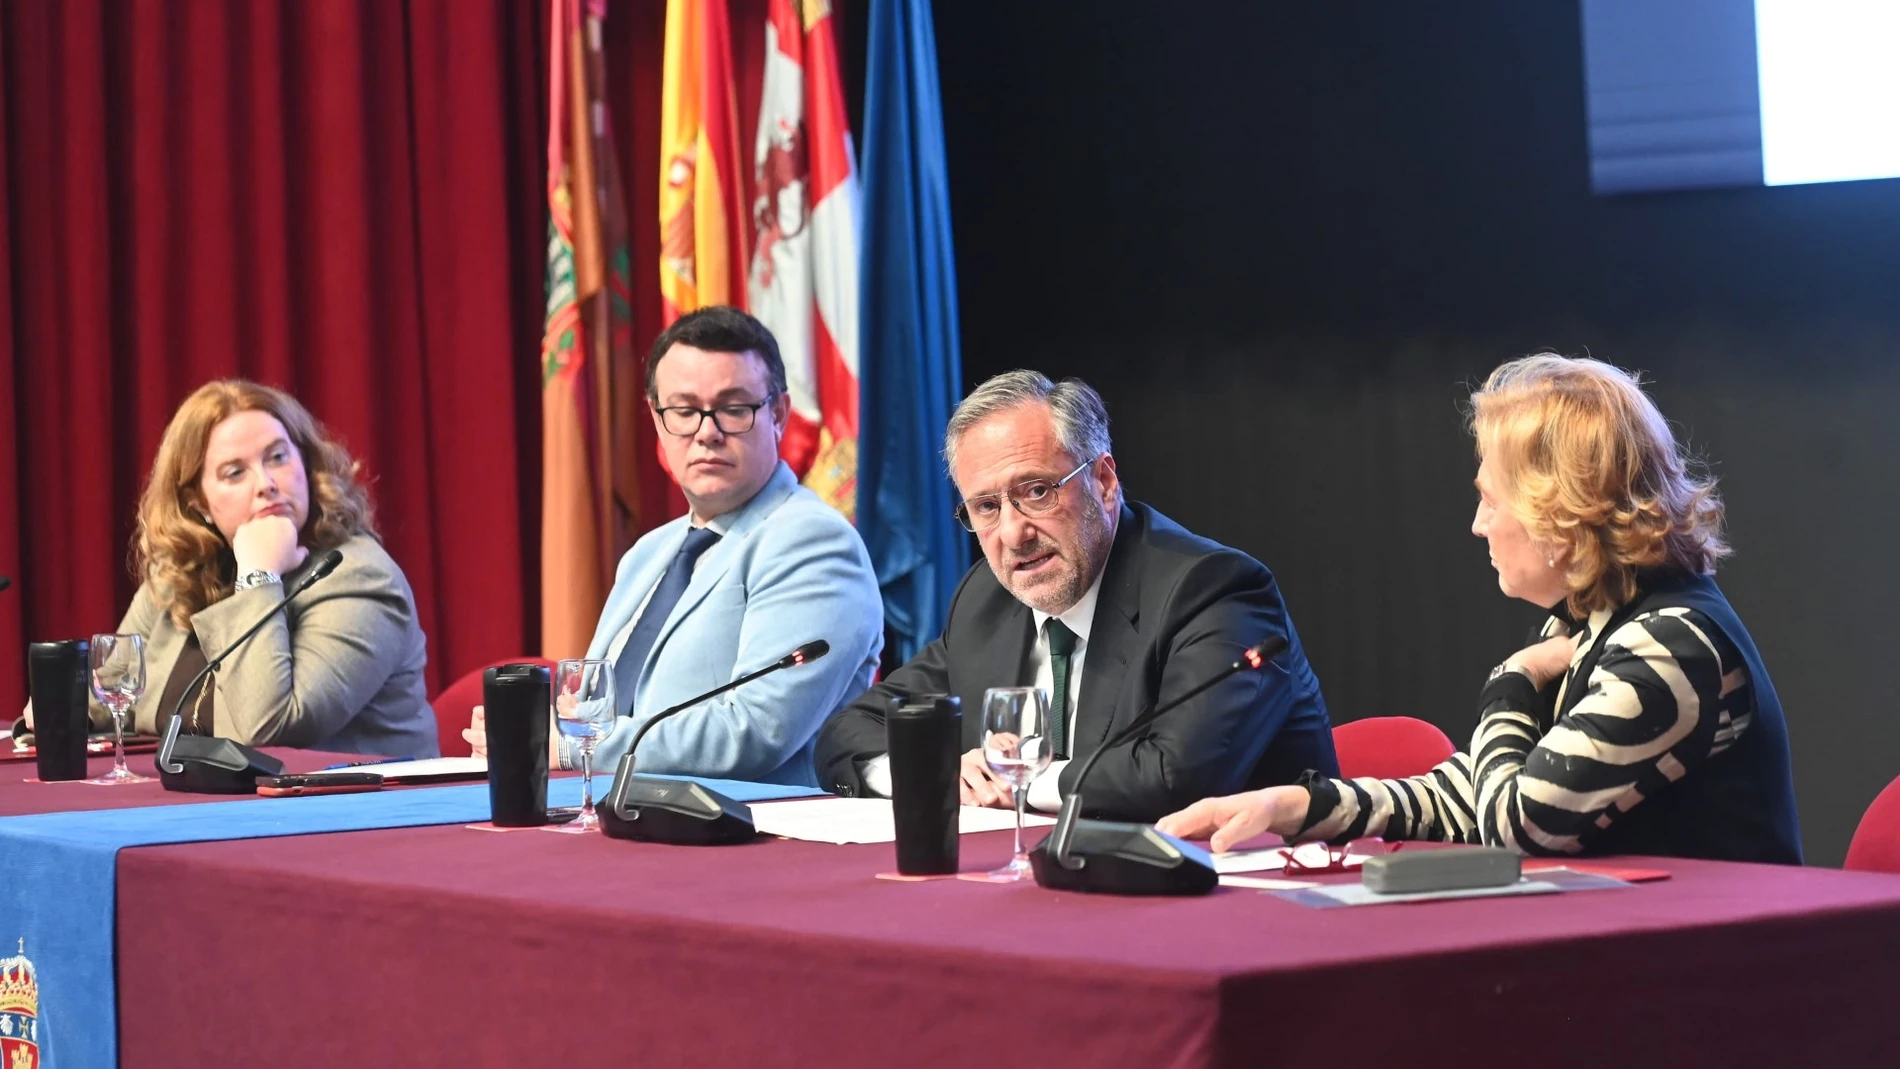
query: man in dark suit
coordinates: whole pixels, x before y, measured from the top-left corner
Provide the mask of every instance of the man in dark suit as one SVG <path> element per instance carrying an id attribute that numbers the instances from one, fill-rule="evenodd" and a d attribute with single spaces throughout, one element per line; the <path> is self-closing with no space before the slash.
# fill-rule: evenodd
<path id="1" fill-rule="evenodd" d="M 965 804 L 1014 805 L 1009 787 L 989 771 L 981 751 L 983 695 L 990 686 L 1038 685 L 1050 694 L 1050 737 L 1058 761 L 1031 787 L 1030 805 L 1053 810 L 1074 784 L 1066 758 L 1085 758 L 1142 711 L 1205 681 L 1269 635 L 1285 635 L 1289 648 L 1263 671 L 1236 674 L 1156 721 L 1142 734 L 1101 756 L 1087 789 L 1087 815 L 1149 822 L 1204 796 L 1293 781 L 1305 770 L 1338 774 L 1322 695 L 1270 571 L 1246 554 L 1194 535 L 1146 505 L 1124 501 L 1109 443 L 1107 414 L 1096 391 L 1076 379 L 1055 383 L 1037 372 L 1015 371 L 990 379 L 959 404 L 946 432 L 945 458 L 962 498 L 958 519 L 979 537 L 988 565 L 973 567 L 959 586 L 942 636 L 824 724 L 814 749 L 819 785 L 842 796 L 890 793 L 884 716 L 896 703 L 923 694 L 956 694 L 963 709 L 962 799 Z"/>

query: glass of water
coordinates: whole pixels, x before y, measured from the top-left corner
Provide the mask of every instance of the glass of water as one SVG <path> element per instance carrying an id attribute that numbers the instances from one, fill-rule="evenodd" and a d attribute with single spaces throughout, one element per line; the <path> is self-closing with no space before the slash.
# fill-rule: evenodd
<path id="1" fill-rule="evenodd" d="M 610 731 L 615 721 L 614 680 L 613 662 L 603 659 L 566 659 L 558 662 L 553 680 L 552 697 L 555 724 L 563 736 L 575 739 L 581 753 L 583 780 L 583 804 L 578 818 L 566 824 L 551 827 L 546 830 L 578 834 L 594 832 L 599 826 L 592 788 L 592 756 L 598 740 Z"/>
<path id="2" fill-rule="evenodd" d="M 114 767 L 110 773 L 89 781 L 96 784 L 111 785 L 151 781 L 151 777 L 137 775 L 129 770 L 125 760 L 123 739 L 126 716 L 142 694 L 145 686 L 145 665 L 142 636 L 137 634 L 96 634 L 90 639 L 89 676 L 91 693 L 111 714 L 114 730 Z"/>
<path id="3" fill-rule="evenodd" d="M 1047 737 L 1047 695 L 1038 687 L 1006 687 L 989 689 L 985 694 L 982 745 L 986 765 L 997 777 L 1011 786 L 1016 812 L 1013 858 L 1007 865 L 988 874 L 990 880 L 1011 881 L 1032 878 L 1032 869 L 1022 841 L 1023 818 L 1030 785 L 1050 764 L 1054 754 Z"/>

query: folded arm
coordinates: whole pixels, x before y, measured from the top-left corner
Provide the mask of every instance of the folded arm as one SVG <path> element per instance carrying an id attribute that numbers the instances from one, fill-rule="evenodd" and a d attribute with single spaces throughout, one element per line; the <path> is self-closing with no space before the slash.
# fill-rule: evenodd
<path id="1" fill-rule="evenodd" d="M 413 611 L 398 581 L 371 568 L 341 571 L 300 600 L 295 622 L 279 612 L 218 669 L 216 733 L 250 745 L 312 746 L 335 734 L 370 702 L 407 655 L 414 627 Z M 239 592 L 197 613 L 191 622 L 208 657 L 216 657 L 286 595 L 283 585 L 271 584 Z"/>
<path id="2" fill-rule="evenodd" d="M 820 729 L 815 754 L 819 787 L 845 796 L 889 795 L 886 714 L 898 704 L 918 694 L 951 694 L 946 636 L 939 636 L 912 658 L 834 714 Z M 970 580 L 967 575 L 951 602 L 950 619 L 955 620 L 955 604 Z"/>
<path id="3" fill-rule="evenodd" d="M 1546 733 L 1538 737 L 1538 692 L 1526 676 L 1508 671 L 1486 686 L 1472 754 L 1457 754 L 1425 776 L 1402 780 L 1311 781 L 1312 805 L 1299 837 L 1344 840 L 1363 835 L 1483 843 L 1537 856 L 1584 853 L 1633 809 L 1729 746 L 1747 726 L 1747 718 L 1732 719 L 1728 698 L 1747 683 L 1745 668 L 1723 672 L 1718 633 L 1707 619 L 1694 611 L 1672 609 L 1637 617 L 1611 634 L 1588 681 L 1586 694 Z"/>

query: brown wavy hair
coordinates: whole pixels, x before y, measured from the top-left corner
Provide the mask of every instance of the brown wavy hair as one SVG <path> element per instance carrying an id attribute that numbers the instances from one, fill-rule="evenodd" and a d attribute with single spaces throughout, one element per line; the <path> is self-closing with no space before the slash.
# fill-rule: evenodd
<path id="1" fill-rule="evenodd" d="M 1497 368 L 1471 397 L 1470 422 L 1480 460 L 1490 458 L 1509 507 L 1536 542 L 1568 549 L 1564 577 L 1568 589 L 1567 606 L 1575 617 L 1624 605 L 1637 596 L 1639 571 L 1661 567 L 1708 575 L 1730 551 L 1723 534 L 1724 508 L 1714 482 L 1678 444 L 1669 424 L 1642 387 L 1639 376 L 1593 359 L 1570 358 L 1546 352 L 1515 359 Z"/>
<path id="2" fill-rule="evenodd" d="M 300 532 L 300 544 L 315 553 L 334 548 L 358 534 L 375 535 L 373 509 L 366 490 L 358 480 L 360 465 L 299 402 L 278 389 L 237 378 L 208 382 L 184 400 L 166 428 L 139 505 L 131 561 L 135 578 L 150 584 L 154 596 L 181 630 L 189 629 L 192 615 L 230 595 L 236 577 L 233 551 L 219 531 L 201 518 L 207 508 L 200 485 L 208 439 L 216 425 L 240 411 L 261 411 L 279 420 L 302 458 L 309 486 L 309 513 Z"/>

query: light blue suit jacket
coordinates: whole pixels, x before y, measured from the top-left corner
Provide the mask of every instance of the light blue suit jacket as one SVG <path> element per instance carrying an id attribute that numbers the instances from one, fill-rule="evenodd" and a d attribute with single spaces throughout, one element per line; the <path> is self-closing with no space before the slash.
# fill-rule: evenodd
<path id="1" fill-rule="evenodd" d="M 883 640 L 881 596 L 867 552 L 856 529 L 839 513 L 799 483 L 782 461 L 764 488 L 746 504 L 709 524 L 724 536 L 699 559 L 688 588 L 672 611 L 640 673 L 630 716 L 621 717 L 595 750 L 596 768 L 613 770 L 640 725 L 657 712 L 778 660 L 806 642 L 822 638 L 830 643 L 829 655 L 809 664 L 781 670 L 687 710 L 657 725 L 639 744 L 638 771 L 817 786 L 812 757 L 815 734 L 832 713 L 870 688 Z M 690 517 L 681 517 L 647 533 L 622 559 L 587 656 L 602 659 L 662 577 L 684 540 Z M 564 739 L 564 764 L 579 763 L 571 742 Z"/>

